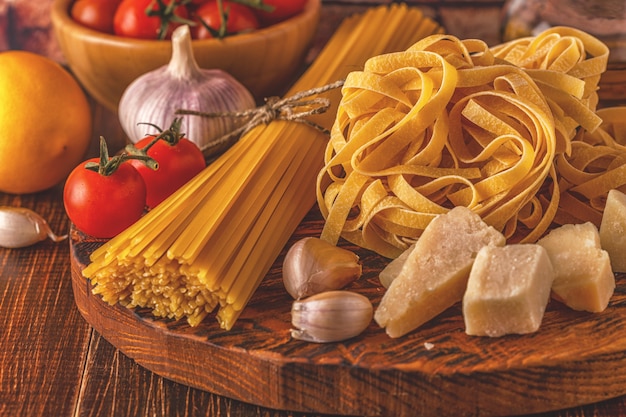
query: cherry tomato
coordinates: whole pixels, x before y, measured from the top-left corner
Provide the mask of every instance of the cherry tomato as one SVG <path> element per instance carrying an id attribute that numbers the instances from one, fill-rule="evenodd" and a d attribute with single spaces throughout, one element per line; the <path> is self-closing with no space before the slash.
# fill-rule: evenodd
<path id="1" fill-rule="evenodd" d="M 204 156 L 196 144 L 180 135 L 178 130 L 180 119 L 177 119 L 169 130 L 157 136 L 149 135 L 134 144 L 135 148 L 143 152 L 158 163 L 158 167 L 155 171 L 140 160 L 130 160 L 131 164 L 136 168 L 145 181 L 147 189 L 146 203 L 149 208 L 153 208 L 205 168 L 206 164 Z"/>
<path id="2" fill-rule="evenodd" d="M 192 34 L 195 39 L 207 39 L 216 37 L 206 26 L 208 26 L 216 33 L 221 32 L 218 37 L 259 29 L 260 25 L 258 18 L 252 9 L 244 5 L 223 0 L 223 11 L 226 16 L 226 23 L 224 27 L 223 21 L 217 1 L 213 0 L 200 6 L 196 11 L 194 15 L 194 20 L 198 24 L 192 29 Z"/>
<path id="3" fill-rule="evenodd" d="M 269 25 L 277 23 L 287 19 L 303 11 L 308 0 L 264 0 L 263 3 L 274 8 L 272 11 L 266 11 L 259 9 L 255 11 L 263 25 Z"/>
<path id="4" fill-rule="evenodd" d="M 113 33 L 113 19 L 117 8 L 122 0 L 77 0 L 72 6 L 70 14 L 75 21 L 85 26 L 98 31 L 111 34 Z"/>
<path id="5" fill-rule="evenodd" d="M 174 29 L 188 19 L 188 12 L 186 7 L 182 5 L 180 0 L 123 0 L 118 7 L 114 17 L 114 33 L 119 36 L 143 39 L 169 39 Z M 175 1 L 177 5 L 169 11 L 168 7 L 172 1 Z M 151 11 L 155 15 L 149 16 L 145 11 L 152 5 Z"/>
<path id="6" fill-rule="evenodd" d="M 114 167 L 113 160 L 120 157 L 109 158 L 107 153 L 104 158 L 92 158 L 76 167 L 67 178 L 64 188 L 64 204 L 67 215 L 77 228 L 86 234 L 99 238 L 110 238 L 120 233 L 138 220 L 144 212 L 146 197 L 146 185 L 138 171 L 129 162 L 117 160 L 118 165 Z M 100 172 L 99 168 L 105 166 L 105 160 L 109 162 L 108 169 Z M 95 170 L 86 167 L 89 162 L 95 165 Z"/>

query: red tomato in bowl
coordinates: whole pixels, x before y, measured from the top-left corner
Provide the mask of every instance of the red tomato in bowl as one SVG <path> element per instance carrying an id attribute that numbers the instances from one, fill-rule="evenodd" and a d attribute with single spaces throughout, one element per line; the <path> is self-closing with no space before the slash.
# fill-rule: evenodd
<path id="1" fill-rule="evenodd" d="M 97 164 L 101 162 L 100 158 L 93 158 L 77 166 L 69 175 L 65 183 L 63 197 L 65 210 L 69 218 L 80 231 L 97 238 L 110 238 L 120 233 L 138 220 L 144 213 L 146 197 L 146 186 L 144 180 L 136 169 L 127 162 L 121 162 L 111 174 L 105 174 L 86 168 L 86 164 L 90 162 Z"/>
<path id="2" fill-rule="evenodd" d="M 223 28 L 223 21 L 217 1 L 211 0 L 200 6 L 194 13 L 193 19 L 197 24 L 192 30 L 192 34 L 195 39 L 208 39 L 216 37 L 206 26 L 210 27 L 216 33 L 222 31 L 221 36 L 231 35 L 244 32 L 256 30 L 261 26 L 258 17 L 251 8 L 241 4 L 225 1 L 223 1 L 223 10 L 226 17 L 226 24 Z"/>
<path id="3" fill-rule="evenodd" d="M 186 183 L 206 167 L 204 156 L 196 144 L 189 140 L 179 135 L 176 125 L 168 132 L 176 136 L 169 136 L 167 140 L 162 138 L 158 139 L 152 135 L 147 136 L 134 144 L 134 148 L 143 152 L 159 164 L 156 170 L 149 167 L 142 161 L 132 159 L 128 161 L 133 165 L 143 178 L 147 188 L 146 203 L 149 208 L 153 208 Z M 131 149 L 130 153 L 137 153 Z"/>
<path id="4" fill-rule="evenodd" d="M 183 21 L 188 20 L 188 11 L 185 5 L 179 0 L 161 0 L 161 2 L 152 0 L 122 0 L 116 11 L 113 22 L 114 28 L 114 33 L 119 36 L 143 39 L 169 39 L 173 31 L 176 27 L 181 25 Z M 178 4 L 168 13 L 168 6 L 174 1 Z M 151 11 L 157 15 L 151 16 L 145 11 L 152 5 Z"/>
<path id="5" fill-rule="evenodd" d="M 106 33 L 113 34 L 113 19 L 118 6 L 122 0 L 78 0 L 72 4 L 70 12 L 71 17 L 77 22 L 85 26 L 98 31 Z"/>
<path id="6" fill-rule="evenodd" d="M 255 11 L 263 25 L 271 25 L 285 20 L 296 15 L 304 10 L 307 0 L 264 0 L 263 4 L 273 7 L 273 11 L 267 11 L 258 9 Z"/>

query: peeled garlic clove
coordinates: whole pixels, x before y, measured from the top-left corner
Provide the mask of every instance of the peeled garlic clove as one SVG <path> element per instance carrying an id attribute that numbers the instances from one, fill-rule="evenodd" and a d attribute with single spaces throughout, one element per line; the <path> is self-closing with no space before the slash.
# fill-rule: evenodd
<path id="1" fill-rule="evenodd" d="M 58 236 L 53 233 L 45 219 L 35 212 L 27 208 L 2 206 L 0 209 L 0 247 L 11 248 L 17 248 L 29 246 L 49 238 L 56 242 L 66 239 L 68 235 Z"/>
<path id="2" fill-rule="evenodd" d="M 361 276 L 362 267 L 356 254 L 343 248 L 338 247 L 318 238 L 307 237 L 298 241 L 288 250 L 283 263 L 283 282 L 286 289 L 293 298 L 298 299 L 326 291 L 341 289 Z"/>
<path id="3" fill-rule="evenodd" d="M 351 291 L 340 290 L 320 293 L 304 299 L 294 301 L 291 312 L 293 325 L 296 329 L 291 329 L 291 336 L 296 339 L 319 343 L 326 343 L 346 340 L 359 335 L 369 326 L 373 316 L 373 306 L 367 297 Z"/>

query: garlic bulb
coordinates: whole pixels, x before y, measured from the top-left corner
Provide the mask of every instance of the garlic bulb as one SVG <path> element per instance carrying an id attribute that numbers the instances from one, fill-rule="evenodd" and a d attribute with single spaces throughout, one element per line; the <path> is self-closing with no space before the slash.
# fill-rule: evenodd
<path id="1" fill-rule="evenodd" d="M 53 233 L 45 219 L 35 212 L 27 208 L 3 206 L 0 209 L 0 247 L 11 248 L 19 248 L 29 246 L 49 238 L 55 242 L 61 241 L 67 238 L 67 235 L 59 236 Z"/>
<path id="2" fill-rule="evenodd" d="M 362 267 L 356 254 L 346 249 L 338 247 L 322 239 L 311 237 L 306 237 L 295 243 L 288 251 L 283 262 L 283 282 L 287 291 L 293 298 L 298 299 L 326 291 L 341 289 L 361 276 Z"/>
<path id="3" fill-rule="evenodd" d="M 343 341 L 361 334 L 369 325 L 373 316 L 373 306 L 367 297 L 351 291 L 340 290 L 320 293 L 305 299 L 294 301 L 291 312 L 293 325 L 296 329 L 291 329 L 291 336 L 296 339 L 312 342 L 323 343 Z"/>
<path id="4" fill-rule="evenodd" d="M 135 143 L 147 135 L 159 132 L 145 123 L 162 127 L 169 126 L 174 118 L 176 110 L 183 109 L 209 113 L 236 112 L 254 108 L 256 103 L 251 93 L 238 81 L 226 72 L 219 69 L 201 69 L 193 56 L 191 36 L 187 24 L 175 29 L 171 39 L 172 43 L 172 55 L 169 64 L 141 75 L 126 88 L 119 102 L 118 115 L 122 127 L 131 142 Z M 234 130 L 245 122 L 245 118 L 221 117 L 200 117 L 192 115 L 184 115 L 181 130 L 189 140 L 195 143 L 204 151 L 206 156 L 221 150 L 211 148 L 212 141 Z"/>

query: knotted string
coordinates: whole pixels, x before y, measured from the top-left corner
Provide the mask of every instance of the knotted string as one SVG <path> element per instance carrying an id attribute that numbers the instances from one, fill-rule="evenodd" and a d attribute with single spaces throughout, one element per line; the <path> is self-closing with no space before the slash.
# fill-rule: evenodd
<path id="1" fill-rule="evenodd" d="M 181 109 L 176 110 L 175 115 L 193 115 L 203 117 L 221 117 L 244 118 L 250 119 L 238 128 L 221 136 L 201 148 L 203 152 L 210 148 L 221 146 L 228 142 L 233 142 L 257 126 L 263 124 L 268 124 L 275 120 L 291 121 L 306 124 L 320 131 L 325 134 L 329 134 L 329 130 L 305 117 L 321 114 L 327 111 L 331 104 L 329 99 L 321 97 L 303 100 L 308 97 L 341 87 L 345 82 L 341 80 L 330 84 L 300 92 L 285 98 L 273 96 L 265 99 L 265 104 L 256 108 L 237 112 L 201 112 L 193 110 Z M 297 110 L 304 107 L 304 110 Z"/>

